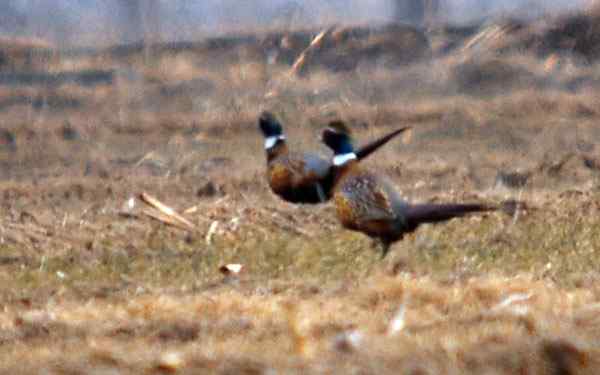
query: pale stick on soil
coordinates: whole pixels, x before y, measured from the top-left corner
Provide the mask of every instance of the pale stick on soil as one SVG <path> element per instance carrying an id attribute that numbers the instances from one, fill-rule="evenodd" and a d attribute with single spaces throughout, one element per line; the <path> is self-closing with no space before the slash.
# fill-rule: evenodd
<path id="1" fill-rule="evenodd" d="M 163 215 L 158 215 L 150 211 L 144 210 L 145 214 L 157 220 L 162 221 L 168 224 L 178 226 L 174 224 L 179 222 L 179 226 L 183 225 L 184 229 L 193 230 L 197 229 L 190 221 L 186 219 L 178 213 L 172 208 L 164 204 L 154 197 L 144 192 L 140 194 L 140 198 L 143 202 L 156 209 Z"/>

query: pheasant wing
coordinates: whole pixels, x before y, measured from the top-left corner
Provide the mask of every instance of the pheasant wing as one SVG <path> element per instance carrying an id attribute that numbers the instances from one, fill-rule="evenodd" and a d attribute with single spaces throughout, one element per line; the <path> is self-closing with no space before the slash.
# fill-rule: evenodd
<path id="1" fill-rule="evenodd" d="M 353 176 L 345 180 L 340 190 L 341 197 L 337 199 L 345 201 L 340 203 L 348 207 L 356 221 L 362 222 L 395 220 L 396 216 L 394 210 L 392 198 L 385 187 L 382 185 L 382 181 L 371 175 L 364 174 L 364 175 Z"/>

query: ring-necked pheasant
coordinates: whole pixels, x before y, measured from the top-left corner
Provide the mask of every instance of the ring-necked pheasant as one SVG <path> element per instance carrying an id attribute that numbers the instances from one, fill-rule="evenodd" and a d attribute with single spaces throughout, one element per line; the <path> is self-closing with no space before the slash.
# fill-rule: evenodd
<path id="1" fill-rule="evenodd" d="M 291 203 L 308 203 L 313 204 L 325 202 L 330 199 L 333 182 L 333 167 L 331 162 L 315 154 L 309 153 L 302 154 L 289 152 L 282 126 L 272 113 L 265 111 L 260 116 L 258 120 L 259 126 L 265 138 L 265 147 L 267 159 L 267 177 L 269 185 L 272 191 L 281 198 Z M 400 128 L 362 147 L 356 151 L 356 158 L 361 159 L 365 158 L 397 135 L 409 128 Z"/>
<path id="2" fill-rule="evenodd" d="M 334 151 L 333 165 L 334 171 L 334 183 L 332 193 L 338 218 L 343 226 L 348 229 L 362 232 L 371 237 L 380 240 L 383 246 L 383 256 L 386 255 L 392 243 L 403 238 L 403 234 L 413 232 L 420 224 L 441 222 L 470 213 L 495 210 L 495 207 L 482 204 L 412 204 L 405 200 L 389 182 L 375 174 L 361 167 L 354 149 L 350 132 L 342 121 L 334 121 L 322 132 L 322 141 Z"/>

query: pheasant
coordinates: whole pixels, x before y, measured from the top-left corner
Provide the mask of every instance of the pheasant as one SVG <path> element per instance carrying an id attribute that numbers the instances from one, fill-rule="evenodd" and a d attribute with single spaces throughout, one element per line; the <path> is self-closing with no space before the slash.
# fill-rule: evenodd
<path id="1" fill-rule="evenodd" d="M 296 153 L 289 151 L 281 124 L 272 113 L 264 111 L 260 116 L 258 122 L 265 139 L 264 147 L 266 151 L 267 165 L 267 177 L 270 188 L 277 195 L 284 200 L 293 203 L 303 203 L 314 204 L 326 202 L 330 199 L 333 182 L 333 166 L 330 161 L 312 153 Z M 364 159 L 399 134 L 403 132 L 409 128 L 402 128 L 391 132 L 384 136 L 360 148 L 356 153 L 357 159 Z"/>
<path id="2" fill-rule="evenodd" d="M 382 242 L 383 256 L 387 254 L 392 243 L 403 238 L 404 234 L 415 231 L 420 224 L 427 223 L 437 223 L 466 215 L 470 213 L 492 211 L 497 209 L 488 205 L 475 203 L 471 204 L 413 204 L 402 198 L 395 188 L 385 179 L 366 169 L 360 165 L 358 156 L 354 151 L 353 144 L 350 132 L 344 123 L 340 121 L 334 121 L 322 132 L 322 142 L 334 151 L 333 162 L 333 177 L 332 194 L 337 216 L 342 225 L 348 229 L 361 232 Z"/>

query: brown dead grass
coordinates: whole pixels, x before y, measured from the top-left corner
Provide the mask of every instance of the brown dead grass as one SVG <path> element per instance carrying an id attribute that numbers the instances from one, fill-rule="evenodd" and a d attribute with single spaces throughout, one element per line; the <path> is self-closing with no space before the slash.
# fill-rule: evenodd
<path id="1" fill-rule="evenodd" d="M 594 373 L 597 368 L 596 351 L 598 293 L 595 289 L 561 290 L 551 282 L 533 281 L 526 278 L 476 277 L 450 283 L 406 275 L 399 277 L 376 276 L 364 279 L 359 283 L 347 281 L 330 285 L 298 284 L 286 286 L 226 283 L 212 289 L 190 292 L 183 287 L 177 292 L 154 290 L 131 294 L 121 299 L 94 298 L 83 304 L 64 301 L 42 309 L 12 310 L 2 313 L 3 341 L 9 349 L 1 354 L 10 371 L 27 372 L 45 369 L 61 372 L 88 372 L 92 370 L 116 370 L 132 373 L 143 371 L 194 373 L 198 371 L 227 372 L 250 372 L 274 369 L 286 372 L 345 371 L 364 371 L 378 373 L 395 373 L 399 371 L 425 371 L 444 374 L 449 371 L 552 374 L 562 368 L 569 373 Z M 62 342 L 60 353 L 47 349 L 47 341 Z"/>
<path id="2" fill-rule="evenodd" d="M 488 65 L 456 55 L 396 71 L 379 69 L 342 74 L 314 73 L 301 80 L 290 75 L 288 66 L 259 62 L 252 52 L 232 49 L 220 65 L 193 50 L 149 60 L 141 55 L 70 56 L 48 63 L 48 71 L 100 68 L 116 70 L 117 79 L 112 85 L 0 88 L 0 103 L 19 96 L 28 99 L 9 103 L 0 117 L 0 128 L 14 135 L 16 148 L 0 143 L 0 206 L 0 364 L 3 372 L 20 373 L 162 373 L 264 373 L 497 373 L 550 374 L 597 373 L 598 247 L 599 241 L 598 170 L 590 160 L 598 156 L 598 94 L 592 89 L 598 66 L 569 66 L 550 72 L 534 57 L 501 56 L 503 66 L 514 66 L 536 78 L 533 86 L 492 84 L 494 90 L 472 91 L 469 83 L 457 89 L 456 66 L 468 63 L 485 74 Z M 410 142 L 394 141 L 364 164 L 387 175 L 410 199 L 422 201 L 481 201 L 524 200 L 528 208 L 513 216 L 497 213 L 424 227 L 397 244 L 384 262 L 365 236 L 340 229 L 330 205 L 300 208 L 280 201 L 269 192 L 264 179 L 264 156 L 255 118 L 262 109 L 272 109 L 283 121 L 293 148 L 328 153 L 316 138 L 324 122 L 336 116 L 349 121 L 359 142 L 403 125 L 415 128 Z M 138 200 L 134 210 L 123 212 L 124 203 L 145 190 L 181 212 L 195 205 L 197 209 L 186 216 L 198 229 L 190 232 L 165 226 L 143 215 Z M 515 171 L 531 177 L 520 191 L 505 185 L 497 176 Z M 219 267 L 232 262 L 245 265 L 239 277 L 221 275 Z M 61 107 L 59 97 L 77 98 L 79 106 Z M 520 79 L 508 70 L 503 80 Z"/>

